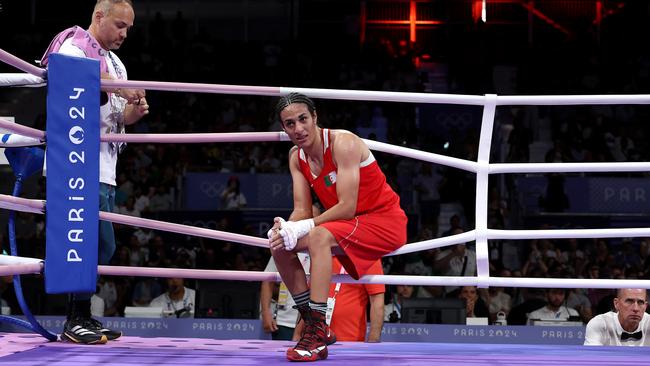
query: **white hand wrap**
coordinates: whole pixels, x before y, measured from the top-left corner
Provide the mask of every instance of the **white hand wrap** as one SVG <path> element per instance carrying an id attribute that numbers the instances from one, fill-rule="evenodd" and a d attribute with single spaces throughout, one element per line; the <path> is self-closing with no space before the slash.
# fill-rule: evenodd
<path id="1" fill-rule="evenodd" d="M 271 239 L 273 234 L 274 229 L 272 228 L 268 230 L 267 235 L 268 239 Z M 287 222 L 281 217 L 276 217 L 274 220 L 274 226 L 275 224 L 275 220 L 277 219 L 281 224 L 285 222 Z"/>
<path id="2" fill-rule="evenodd" d="M 297 244 L 298 240 L 308 234 L 310 230 L 314 228 L 314 219 L 304 219 L 306 220 L 294 221 L 285 221 L 281 223 L 281 228 L 279 232 L 284 240 L 285 250 L 290 251 L 294 249 Z"/>

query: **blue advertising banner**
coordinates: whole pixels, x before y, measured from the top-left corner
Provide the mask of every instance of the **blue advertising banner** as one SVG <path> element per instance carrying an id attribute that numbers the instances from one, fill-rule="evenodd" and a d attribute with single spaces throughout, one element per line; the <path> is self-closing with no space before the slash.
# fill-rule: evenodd
<path id="1" fill-rule="evenodd" d="M 581 326 L 483 326 L 416 324 L 385 323 L 382 330 L 381 341 L 386 342 L 415 342 L 450 343 L 563 345 L 582 345 L 584 341 L 585 327 Z M 108 328 L 122 331 L 125 335 L 145 337 L 201 338 L 224 339 L 255 339 L 270 340 L 270 334 L 264 332 L 261 321 L 257 319 L 199 319 L 155 318 L 101 318 L 102 323 Z M 37 320 L 43 327 L 53 332 L 58 332 L 62 329 L 65 317 L 41 316 Z M 19 328 L 8 323 L 0 323 L 0 331 L 13 332 L 24 332 L 24 328 Z"/>
<path id="2" fill-rule="evenodd" d="M 568 200 L 568 207 L 563 212 L 574 213 L 631 214 L 646 213 L 648 204 L 650 200 L 650 181 L 643 178 L 586 177 L 566 177 L 556 192 L 562 192 Z M 543 176 L 517 177 L 517 191 L 520 196 L 520 200 L 528 214 L 543 211 L 541 204 L 548 196 L 548 178 Z"/>
<path id="3" fill-rule="evenodd" d="M 98 254 L 99 157 L 99 102 L 100 84 L 99 61 L 56 54 L 51 54 L 48 73 L 46 170 L 47 176 L 45 286 L 48 293 L 94 292 L 96 287 Z"/>
<path id="4" fill-rule="evenodd" d="M 591 211 L 602 213 L 647 213 L 648 205 L 650 198 L 650 180 L 643 178 L 588 178 L 588 189 L 589 195 L 588 200 Z"/>
<path id="5" fill-rule="evenodd" d="M 248 208 L 292 208 L 292 183 L 290 174 L 256 174 L 208 173 L 190 172 L 185 174 L 183 195 L 184 208 L 188 210 L 215 210 L 222 209 L 221 194 L 227 186 L 228 180 L 232 177 L 237 177 L 240 185 L 240 191 L 246 199 Z"/>

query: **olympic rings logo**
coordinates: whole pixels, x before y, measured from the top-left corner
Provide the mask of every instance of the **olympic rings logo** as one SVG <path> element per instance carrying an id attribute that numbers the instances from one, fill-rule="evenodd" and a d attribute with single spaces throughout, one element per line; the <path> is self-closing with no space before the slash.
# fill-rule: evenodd
<path id="1" fill-rule="evenodd" d="M 473 118 L 472 113 L 468 112 L 460 112 L 456 113 L 452 112 L 444 112 L 442 113 L 437 113 L 435 119 L 436 125 L 442 125 L 448 128 L 451 127 L 456 127 L 461 128 L 466 127 L 472 124 Z"/>
<path id="2" fill-rule="evenodd" d="M 203 193 L 210 198 L 214 198 L 220 196 L 221 192 L 224 190 L 225 186 L 226 185 L 220 182 L 208 181 L 202 181 L 200 185 L 200 189 L 202 193 Z"/>

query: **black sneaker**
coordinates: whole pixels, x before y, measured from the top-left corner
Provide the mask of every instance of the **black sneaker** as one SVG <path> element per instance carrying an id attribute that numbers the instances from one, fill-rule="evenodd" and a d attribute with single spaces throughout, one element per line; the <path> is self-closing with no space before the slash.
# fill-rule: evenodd
<path id="1" fill-rule="evenodd" d="M 114 340 L 122 336 L 122 332 L 109 329 L 103 326 L 103 324 L 99 321 L 95 319 L 91 318 L 88 320 L 90 329 L 98 332 L 106 336 L 107 340 Z"/>
<path id="2" fill-rule="evenodd" d="M 64 325 L 63 333 L 61 335 L 61 340 L 82 344 L 104 344 L 108 341 L 107 336 L 94 329 L 93 326 L 88 319 L 76 318 L 75 319 L 67 320 Z"/>

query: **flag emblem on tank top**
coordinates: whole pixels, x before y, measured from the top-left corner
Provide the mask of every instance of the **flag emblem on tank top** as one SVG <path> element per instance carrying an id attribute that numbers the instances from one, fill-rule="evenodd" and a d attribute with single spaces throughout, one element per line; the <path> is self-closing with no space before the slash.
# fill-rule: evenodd
<path id="1" fill-rule="evenodd" d="M 337 176 L 335 171 L 331 171 L 333 172 L 328 173 L 324 178 L 325 185 L 328 187 L 331 186 L 336 183 Z"/>

